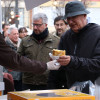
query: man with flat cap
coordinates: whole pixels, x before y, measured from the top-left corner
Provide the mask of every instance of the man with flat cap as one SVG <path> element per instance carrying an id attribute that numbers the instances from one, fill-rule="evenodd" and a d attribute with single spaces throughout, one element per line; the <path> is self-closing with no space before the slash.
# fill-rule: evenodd
<path id="1" fill-rule="evenodd" d="M 59 58 L 57 61 L 60 63 L 61 67 L 58 71 L 52 71 L 50 72 L 49 81 L 49 87 L 52 88 L 56 88 L 59 84 L 62 86 L 66 88 L 71 88 L 72 85 L 76 82 L 82 82 L 90 80 L 93 82 L 95 81 L 100 74 L 100 26 L 94 23 L 87 23 L 87 15 L 89 12 L 85 7 L 83 3 L 79 1 L 71 1 L 73 2 L 68 2 L 65 7 L 65 14 L 64 18 L 67 19 L 68 25 L 69 23 L 70 28 L 66 33 L 62 35 L 59 46 L 59 49 L 66 50 L 66 55 L 64 56 L 59 57 Z M 67 84 L 61 84 L 60 83 L 59 80 L 60 75 L 62 70 L 65 71 L 65 75 L 64 74 L 61 76 L 65 76 L 65 79 L 63 81 Z M 89 91 L 80 91 L 82 92 L 89 93 Z M 59 86 L 59 88 L 63 88 L 61 87 Z"/>

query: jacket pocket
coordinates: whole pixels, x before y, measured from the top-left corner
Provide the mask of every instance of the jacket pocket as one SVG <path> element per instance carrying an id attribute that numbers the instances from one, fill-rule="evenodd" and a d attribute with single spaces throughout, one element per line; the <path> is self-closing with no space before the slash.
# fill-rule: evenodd
<path id="1" fill-rule="evenodd" d="M 36 51 L 35 47 L 36 48 L 32 43 L 30 43 L 25 45 L 24 43 L 24 48 L 25 56 L 32 59 L 33 57 L 34 55 L 35 57 Z M 33 52 L 34 50 L 34 54 Z"/>
<path id="2" fill-rule="evenodd" d="M 25 48 L 27 48 L 33 46 L 33 43 L 26 43 L 28 44 L 23 44 Z"/>
<path id="3" fill-rule="evenodd" d="M 47 48 L 50 49 L 56 49 L 57 47 L 57 43 L 56 45 L 53 41 L 52 43 L 48 43 L 44 46 Z"/>

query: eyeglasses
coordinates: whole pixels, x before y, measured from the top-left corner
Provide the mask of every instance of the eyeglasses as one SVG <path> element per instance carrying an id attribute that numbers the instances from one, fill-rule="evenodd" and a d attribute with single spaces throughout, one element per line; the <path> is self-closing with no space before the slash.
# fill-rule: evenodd
<path id="1" fill-rule="evenodd" d="M 40 27 L 45 23 L 39 24 L 32 23 L 32 26 Z"/>
<path id="2" fill-rule="evenodd" d="M 57 27 L 66 25 L 62 23 L 60 24 L 55 24 Z"/>

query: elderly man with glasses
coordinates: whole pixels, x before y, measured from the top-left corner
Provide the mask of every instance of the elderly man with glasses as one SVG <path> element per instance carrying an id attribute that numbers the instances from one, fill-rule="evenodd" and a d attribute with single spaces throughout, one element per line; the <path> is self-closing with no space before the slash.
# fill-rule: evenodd
<path id="1" fill-rule="evenodd" d="M 26 37 L 22 39 L 22 41 L 18 51 L 20 54 L 29 58 L 32 60 L 34 59 L 35 60 L 41 61 L 46 63 L 47 62 L 50 60 L 49 55 L 50 52 L 52 52 L 52 49 L 56 49 L 58 47 L 59 39 L 58 37 L 49 33 L 47 26 L 48 19 L 46 15 L 43 13 L 38 13 L 33 16 L 33 24 L 32 22 L 33 27 L 33 31 L 32 35 Z M 23 73 L 23 79 L 22 77 L 23 85 L 23 90 L 27 89 L 36 90 L 42 90 L 47 89 L 47 83 L 48 75 L 48 71 L 46 71 L 46 72 L 42 74 L 38 74 L 36 75 L 32 73 Z"/>

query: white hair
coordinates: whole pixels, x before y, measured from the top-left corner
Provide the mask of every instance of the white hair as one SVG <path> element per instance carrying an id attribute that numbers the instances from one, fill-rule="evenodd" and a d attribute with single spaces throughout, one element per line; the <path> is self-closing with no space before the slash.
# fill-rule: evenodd
<path id="1" fill-rule="evenodd" d="M 33 16 L 33 21 L 36 20 L 40 19 L 41 18 L 43 22 L 43 23 L 47 24 L 48 23 L 48 19 L 46 15 L 47 14 L 42 13 L 38 13 L 34 15 Z"/>
<path id="2" fill-rule="evenodd" d="M 17 29 L 18 31 L 18 28 L 16 27 L 10 27 L 8 30 L 8 34 L 12 34 L 11 33 L 13 29 Z"/>

